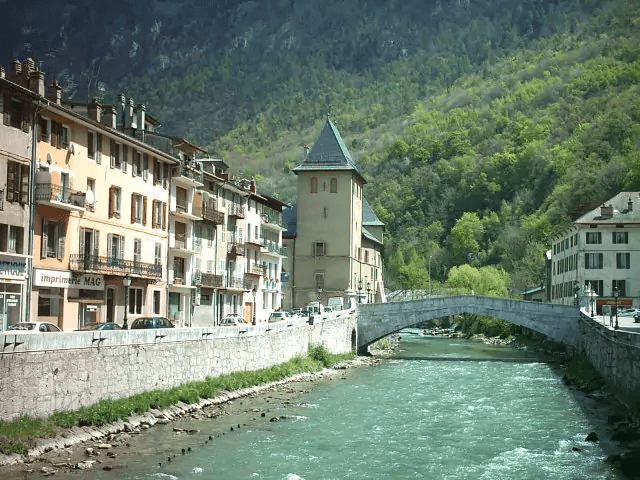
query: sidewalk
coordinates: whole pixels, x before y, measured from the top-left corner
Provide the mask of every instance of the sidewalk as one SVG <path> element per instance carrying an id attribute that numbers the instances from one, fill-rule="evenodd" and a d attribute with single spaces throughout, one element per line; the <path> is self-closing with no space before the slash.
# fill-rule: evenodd
<path id="1" fill-rule="evenodd" d="M 633 316 L 618 316 L 618 330 L 634 333 L 640 334 L 640 323 L 635 323 Z M 609 325 L 609 316 L 593 316 L 594 321 L 604 325 L 608 328 L 613 330 L 614 328 Z M 615 327 L 617 317 L 613 316 L 613 324 Z M 582 309 L 583 313 L 589 315 L 588 310 Z"/>

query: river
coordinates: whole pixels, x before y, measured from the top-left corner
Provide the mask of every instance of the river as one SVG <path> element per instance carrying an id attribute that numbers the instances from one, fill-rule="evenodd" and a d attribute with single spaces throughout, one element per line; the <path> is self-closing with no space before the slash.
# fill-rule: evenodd
<path id="1" fill-rule="evenodd" d="M 349 373 L 346 380 L 338 380 L 318 386 L 281 412 L 288 419 L 278 422 L 268 422 L 223 436 L 169 462 L 160 463 L 150 458 L 125 471 L 93 472 L 92 478 L 117 479 L 308 479 L 485 479 L 489 480 L 514 479 L 623 479 L 603 461 L 617 446 L 607 439 L 607 411 L 597 401 L 564 387 L 559 367 L 542 362 L 529 352 L 455 339 L 426 337 L 405 333 L 395 358 L 375 367 L 358 369 Z M 585 437 L 591 430 L 599 433 L 600 442 L 586 442 Z"/>

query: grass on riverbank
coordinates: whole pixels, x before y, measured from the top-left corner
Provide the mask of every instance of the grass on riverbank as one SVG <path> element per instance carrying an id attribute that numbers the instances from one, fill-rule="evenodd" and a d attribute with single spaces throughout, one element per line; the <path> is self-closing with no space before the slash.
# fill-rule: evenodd
<path id="1" fill-rule="evenodd" d="M 58 412 L 45 419 L 36 419 L 24 417 L 11 422 L 0 422 L 0 452 L 5 454 L 18 453 L 24 454 L 35 445 L 36 439 L 52 437 L 61 432 L 63 428 L 69 428 L 73 426 L 98 426 L 126 419 L 131 415 L 145 412 L 152 408 L 161 409 L 181 401 L 188 404 L 195 403 L 201 399 L 213 398 L 223 391 L 231 391 L 280 380 L 299 373 L 318 371 L 341 361 L 354 358 L 354 354 L 331 355 L 322 344 L 309 347 L 308 357 L 296 357 L 285 363 L 259 370 L 238 372 L 213 378 L 208 377 L 204 380 L 192 382 L 167 390 L 156 390 L 134 395 L 130 397 L 116 400 L 103 400 L 93 405 L 70 412 Z"/>

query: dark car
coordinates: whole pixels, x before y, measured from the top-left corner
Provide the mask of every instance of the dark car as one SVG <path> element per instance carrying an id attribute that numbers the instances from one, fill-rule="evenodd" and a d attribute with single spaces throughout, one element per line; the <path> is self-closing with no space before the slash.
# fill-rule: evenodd
<path id="1" fill-rule="evenodd" d="M 102 323 L 94 323 L 86 325 L 76 330 L 77 331 L 103 330 L 121 330 L 122 328 L 120 325 L 114 322 L 106 322 Z"/>
<path id="2" fill-rule="evenodd" d="M 152 317 L 141 317 L 134 320 L 131 324 L 130 329 L 146 329 L 169 328 L 174 328 L 174 326 L 169 319 L 164 317 L 154 316 Z"/>

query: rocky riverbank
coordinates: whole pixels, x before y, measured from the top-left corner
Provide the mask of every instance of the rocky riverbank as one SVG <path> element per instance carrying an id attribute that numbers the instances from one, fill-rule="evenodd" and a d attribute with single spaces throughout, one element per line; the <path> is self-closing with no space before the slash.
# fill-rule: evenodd
<path id="1" fill-rule="evenodd" d="M 126 422 L 122 421 L 99 427 L 75 427 L 66 430 L 54 438 L 40 439 L 35 447 L 25 455 L 0 455 L 0 478 L 7 480 L 38 478 L 55 475 L 65 471 L 124 470 L 141 455 L 155 455 L 159 463 L 168 462 L 174 457 L 187 454 L 193 449 L 218 437 L 261 422 L 282 420 L 281 416 L 271 415 L 270 412 L 292 403 L 300 395 L 307 392 L 321 382 L 345 379 L 351 368 L 376 365 L 382 361 L 378 355 L 369 357 L 360 357 L 334 365 L 319 372 L 296 375 L 280 381 L 231 392 L 224 392 L 214 398 L 206 399 L 191 405 L 180 403 L 162 410 L 151 410 L 143 414 L 130 417 Z M 161 444 L 150 443 L 145 433 L 151 427 L 162 430 L 163 435 L 153 435 L 165 439 Z"/>

